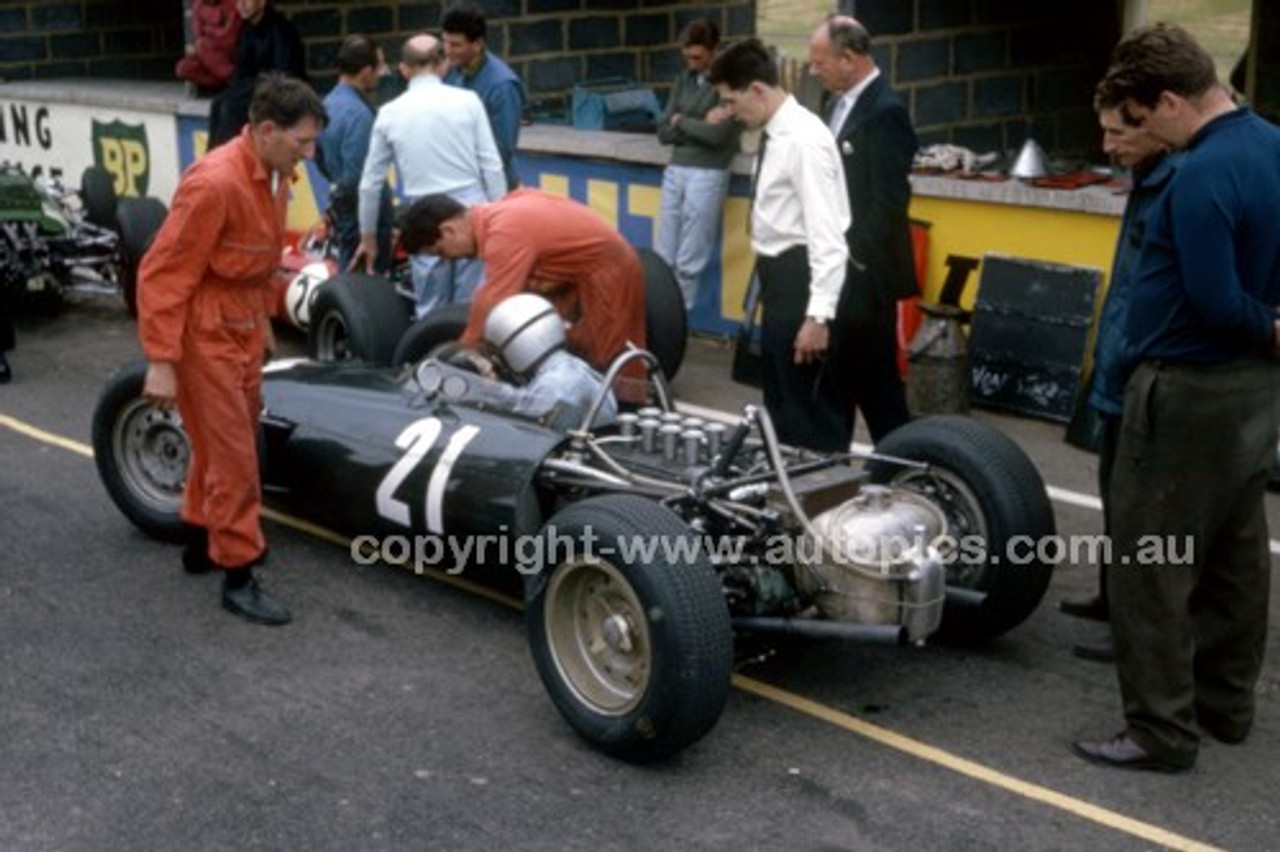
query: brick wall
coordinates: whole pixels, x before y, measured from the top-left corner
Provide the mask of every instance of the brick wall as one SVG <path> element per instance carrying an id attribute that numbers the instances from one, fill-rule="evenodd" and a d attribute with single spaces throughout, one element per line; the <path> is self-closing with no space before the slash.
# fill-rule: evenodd
<path id="1" fill-rule="evenodd" d="M 952 142 L 979 150 L 1017 150 L 1029 132 L 1052 154 L 1097 153 L 1097 129 L 1091 109 L 1092 88 L 1120 31 L 1115 0 L 1082 0 L 1068 5 L 1037 0 L 856 0 L 856 12 L 875 35 L 880 64 L 907 99 L 923 143 Z M 481 0 L 490 15 L 490 43 L 526 80 L 533 112 L 540 117 L 563 116 L 573 83 L 592 78 L 623 75 L 650 84 L 662 94 L 681 64 L 675 39 L 688 19 L 705 16 L 717 21 L 728 38 L 754 30 L 754 1 L 663 2 L 659 0 Z M 182 50 L 182 0 L 44 0 L 0 5 L 0 78 L 19 79 L 92 75 L 128 79 L 172 79 L 172 66 Z M 279 0 L 278 5 L 292 19 L 306 40 L 310 73 L 321 92 L 331 87 L 337 47 L 345 33 L 364 32 L 378 39 L 393 57 L 405 36 L 439 24 L 445 2 Z"/>
<path id="2" fill-rule="evenodd" d="M 1029 134 L 1053 155 L 1084 157 L 1098 152 L 1099 135 L 1092 107 L 1093 87 L 1104 72 L 1109 53 L 1119 36 L 1120 24 L 1115 0 L 1081 0 L 1068 4 L 1021 0 L 857 0 L 857 14 L 873 33 L 880 63 L 908 102 L 922 145 L 948 141 L 979 151 L 1015 152 Z"/>
<path id="3" fill-rule="evenodd" d="M 8 2 L 0 6 L 0 80 L 23 80 L 36 78 L 87 77 L 134 79 L 172 79 L 174 64 L 183 51 L 181 0 L 151 0 L 147 3 L 112 0 L 39 0 L 35 2 Z"/>

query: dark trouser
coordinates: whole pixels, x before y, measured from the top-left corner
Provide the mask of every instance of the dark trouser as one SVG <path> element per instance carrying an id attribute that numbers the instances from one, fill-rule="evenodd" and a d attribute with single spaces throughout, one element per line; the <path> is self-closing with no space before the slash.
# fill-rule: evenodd
<path id="1" fill-rule="evenodd" d="M 14 348 L 16 344 L 16 336 L 12 318 L 9 296 L 5 284 L 0 284 L 0 356 Z"/>
<path id="2" fill-rule="evenodd" d="M 837 379 L 831 357 L 809 364 L 794 364 L 794 340 L 804 320 L 809 298 L 810 273 L 806 248 L 791 248 L 775 258 L 757 257 L 757 269 L 761 286 L 762 317 L 761 328 L 763 393 L 765 406 L 782 442 L 823 452 L 843 452 L 849 448 L 853 430 L 853 409 L 848 390 Z M 831 334 L 838 337 L 838 328 L 832 327 Z"/>
<path id="3" fill-rule="evenodd" d="M 1210 366 L 1141 364 L 1127 383 L 1124 412 L 1109 486 L 1114 550 L 1108 585 L 1120 687 L 1130 736 L 1155 757 L 1184 764 L 1193 761 L 1198 747 L 1197 715 L 1219 724 L 1248 725 L 1254 711 L 1254 687 L 1261 669 L 1267 633 L 1270 563 L 1263 499 L 1280 419 L 1280 364 L 1257 358 Z"/>
<path id="4" fill-rule="evenodd" d="M 847 385 L 853 403 L 861 412 L 873 442 L 877 444 L 888 434 L 910 420 L 903 383 L 897 362 L 897 303 L 891 303 L 886 307 L 878 307 L 870 318 L 859 321 L 842 321 L 834 358 L 841 381 Z M 845 285 L 846 289 L 862 284 L 856 274 L 851 274 Z"/>
<path id="5" fill-rule="evenodd" d="M 1103 514 L 1104 536 L 1112 537 L 1110 482 L 1119 436 L 1121 420 L 1120 416 L 1098 411 L 1098 420 L 1100 427 L 1100 433 L 1098 467 L 1098 484 Z M 1107 586 L 1108 564 L 1104 559 L 1099 565 L 1099 597 L 1104 607 L 1108 605 L 1109 600 Z"/>
<path id="6" fill-rule="evenodd" d="M 340 273 L 345 273 L 361 241 L 358 217 L 357 190 L 340 190 L 336 188 L 331 192 L 330 208 L 334 222 L 334 242 L 336 246 Z M 392 232 L 395 215 L 389 187 L 384 186 L 380 199 L 376 236 L 378 256 L 375 265 L 375 273 L 383 274 L 390 268 L 392 257 Z"/>

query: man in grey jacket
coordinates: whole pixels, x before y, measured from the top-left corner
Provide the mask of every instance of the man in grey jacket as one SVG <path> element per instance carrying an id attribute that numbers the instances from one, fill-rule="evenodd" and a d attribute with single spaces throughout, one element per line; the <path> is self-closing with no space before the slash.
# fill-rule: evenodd
<path id="1" fill-rule="evenodd" d="M 719 42 L 719 29 L 710 20 L 694 19 L 681 35 L 682 52 L 687 68 L 677 77 L 657 133 L 660 142 L 673 146 L 672 158 L 664 173 L 656 251 L 672 267 L 688 309 L 693 308 L 701 278 L 712 257 L 730 178 L 729 168 L 739 146 L 740 127 L 720 104 L 717 89 L 707 81 L 706 73 Z"/>

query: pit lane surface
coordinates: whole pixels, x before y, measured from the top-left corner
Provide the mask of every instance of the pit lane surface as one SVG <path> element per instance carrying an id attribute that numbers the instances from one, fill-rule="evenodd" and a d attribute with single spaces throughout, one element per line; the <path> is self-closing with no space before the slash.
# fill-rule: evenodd
<path id="1" fill-rule="evenodd" d="M 0 387 L 0 790 L 0 850 L 219 849 L 997 849 L 1274 848 L 1280 693 L 1276 630 L 1272 631 L 1255 732 L 1243 747 L 1205 742 L 1197 769 L 1180 777 L 1096 769 L 1068 753 L 1071 739 L 1119 729 L 1118 699 L 1112 669 L 1072 658 L 1070 644 L 1097 635 L 1094 627 L 1057 614 L 1056 600 L 1093 587 L 1091 566 L 1063 565 L 1041 609 L 1024 625 L 985 648 L 894 649 L 835 642 L 752 640 L 740 645 L 742 661 L 725 715 L 707 738 L 667 765 L 637 768 L 603 757 L 578 740 L 560 720 L 532 670 L 519 612 L 493 600 L 395 569 L 355 566 L 344 547 L 278 522 L 268 524 L 273 556 L 264 583 L 292 607 L 296 621 L 280 631 L 248 625 L 219 609 L 217 578 L 184 576 L 175 551 L 135 532 L 107 499 L 86 452 L 96 392 L 112 369 L 138 353 L 131 322 L 113 302 L 93 299 L 55 320 L 20 323 L 15 384 Z M 1099 533 L 1101 519 L 1089 506 L 1095 459 L 1061 443 L 1061 426 L 979 413 L 1023 444 L 1062 499 L 1055 502 L 1060 534 Z M 676 395 L 704 406 L 728 410 L 752 394 L 725 381 L 727 351 L 697 341 Z M 1268 504 L 1273 532 L 1280 531 L 1278 503 Z"/>

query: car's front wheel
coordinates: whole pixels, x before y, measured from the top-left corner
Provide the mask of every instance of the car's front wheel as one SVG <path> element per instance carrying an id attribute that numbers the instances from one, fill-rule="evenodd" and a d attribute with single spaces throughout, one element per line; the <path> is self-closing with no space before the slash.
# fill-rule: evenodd
<path id="1" fill-rule="evenodd" d="M 607 495 L 574 504 L 553 516 L 542 533 L 543 570 L 532 580 L 526 613 L 531 649 L 540 677 L 557 708 L 575 731 L 595 747 L 624 760 L 640 763 L 667 758 L 706 735 L 721 714 L 728 695 L 732 662 L 732 628 L 719 581 L 684 522 L 664 506 L 634 495 Z"/>

